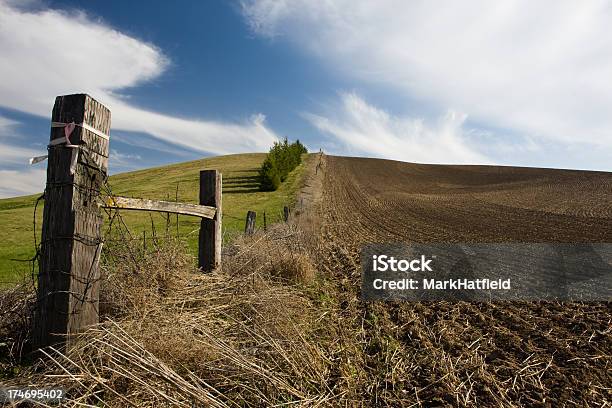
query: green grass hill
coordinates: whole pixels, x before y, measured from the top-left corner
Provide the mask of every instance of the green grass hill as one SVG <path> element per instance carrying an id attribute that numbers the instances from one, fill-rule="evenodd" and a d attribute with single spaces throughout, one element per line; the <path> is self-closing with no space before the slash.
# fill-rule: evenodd
<path id="1" fill-rule="evenodd" d="M 206 169 L 219 169 L 223 176 L 223 232 L 225 242 L 243 231 L 246 212 L 252 210 L 257 212 L 257 227 L 263 226 L 263 214 L 265 210 L 268 223 L 280 221 L 283 205 L 292 205 L 303 182 L 304 171 L 308 158 L 290 174 L 288 178 L 276 192 L 259 192 L 257 172 L 267 154 L 260 153 L 220 156 L 115 175 L 110 177 L 110 185 L 114 195 L 153 199 L 198 203 L 199 185 L 199 171 Z M 39 194 L 0 200 L 0 286 L 9 285 L 30 274 L 29 262 L 19 262 L 14 259 L 28 259 L 34 257 L 34 205 Z M 151 235 L 153 221 L 158 236 L 164 235 L 168 224 L 166 214 L 126 210 L 121 212 L 125 221 L 134 237 L 142 237 L 144 231 Z M 170 215 L 168 233 L 185 240 L 196 256 L 199 225 L 199 218 L 179 215 L 177 226 L 177 215 Z M 40 201 L 36 213 L 36 238 L 39 242 L 44 202 Z"/>

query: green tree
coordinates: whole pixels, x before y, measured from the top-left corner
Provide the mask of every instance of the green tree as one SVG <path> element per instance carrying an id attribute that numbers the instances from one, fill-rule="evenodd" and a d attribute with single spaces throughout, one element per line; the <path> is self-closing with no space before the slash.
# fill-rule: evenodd
<path id="1" fill-rule="evenodd" d="M 260 183 L 260 189 L 263 191 L 273 191 L 277 189 L 281 183 L 285 181 L 291 171 L 301 164 L 301 155 L 308 152 L 306 147 L 297 140 L 293 143 L 289 143 L 287 137 L 281 142 L 274 142 L 259 171 Z"/>
<path id="2" fill-rule="evenodd" d="M 281 183 L 281 180 L 273 159 L 269 154 L 264 161 L 259 171 L 260 183 L 260 190 L 265 191 L 274 191 L 278 189 Z"/>

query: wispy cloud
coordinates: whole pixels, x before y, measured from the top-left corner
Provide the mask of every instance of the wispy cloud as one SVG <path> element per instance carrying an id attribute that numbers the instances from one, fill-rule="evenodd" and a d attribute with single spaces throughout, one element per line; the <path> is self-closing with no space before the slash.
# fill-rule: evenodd
<path id="1" fill-rule="evenodd" d="M 460 113 L 449 111 L 434 124 L 429 124 L 418 118 L 394 116 L 383 110 L 369 104 L 354 93 L 342 93 L 340 97 L 340 103 L 327 109 L 327 113 L 323 114 L 304 113 L 304 117 L 321 131 L 333 137 L 331 150 L 337 150 L 350 154 L 363 156 L 387 158 L 406 161 L 428 163 L 490 163 L 489 159 L 469 147 L 462 126 L 466 117 Z"/>
<path id="2" fill-rule="evenodd" d="M 231 123 L 193 118 L 178 117 L 137 107 L 130 103 L 126 95 L 130 88 L 158 78 L 172 64 L 162 51 L 155 46 L 120 32 L 81 12 L 69 12 L 51 9 L 30 9 L 19 8 L 5 1 L 0 0 L 0 52 L 3 62 L 0 67 L 0 105 L 45 117 L 49 116 L 53 99 L 57 95 L 81 92 L 89 93 L 111 108 L 113 128 L 138 132 L 144 132 L 173 144 L 181 145 L 197 151 L 218 154 L 265 150 L 277 136 L 265 125 L 265 116 L 259 113 L 238 123 Z"/>
<path id="3" fill-rule="evenodd" d="M 6 133 L 7 129 L 17 124 L 18 122 L 2 116 L 0 116 L 0 137 L 6 136 Z"/>
<path id="4" fill-rule="evenodd" d="M 43 154 L 40 150 L 17 146 L 10 143 L 13 140 L 21 140 L 21 136 L 19 132 L 19 122 L 0 116 L 0 162 L 3 168 L 0 171 L 0 198 L 4 198 L 19 195 L 41 192 L 44 188 L 45 170 L 40 168 L 33 168 L 28 165 L 28 158 Z"/>
<path id="5" fill-rule="evenodd" d="M 32 149 L 15 146 L 5 143 L 0 142 L 0 161 L 3 165 L 12 164 L 19 164 L 23 165 L 28 163 L 29 158 L 45 154 L 39 150 Z"/>
<path id="6" fill-rule="evenodd" d="M 137 169 L 142 161 L 142 157 L 137 154 L 123 153 L 111 148 L 109 156 L 109 163 L 112 168 L 118 168 L 122 171 L 127 171 Z"/>
<path id="7" fill-rule="evenodd" d="M 30 157 L 42 154 L 39 150 L 31 149 L 30 148 L 17 146 L 10 141 L 15 140 L 19 140 L 20 136 L 18 132 L 18 128 L 19 122 L 0 116 L 0 162 L 3 166 L 12 165 L 25 165 Z"/>
<path id="8" fill-rule="evenodd" d="M 44 191 L 44 183 L 46 170 L 38 168 L 29 168 L 22 171 L 12 170 L 0 170 L 0 180 L 3 180 L 0 184 L 0 198 L 4 198 L 36 193 Z"/>
<path id="9" fill-rule="evenodd" d="M 155 138 L 143 133 L 121 132 L 113 132 L 113 140 L 116 144 L 118 142 L 128 146 L 142 150 L 149 150 L 163 153 L 185 159 L 193 158 L 195 153 L 193 149 L 166 142 L 158 138 Z"/>
<path id="10" fill-rule="evenodd" d="M 382 87 L 389 92 L 415 99 L 440 113 L 452 108 L 467 113 L 474 120 L 485 125 L 508 130 L 542 144 L 556 143 L 583 149 L 606 151 L 612 157 L 612 80 L 612 3 L 602 0 L 577 3 L 569 0 L 547 0 L 535 2 L 524 0 L 493 1 L 481 0 L 431 2 L 394 0 L 368 1 L 334 0 L 315 2 L 304 0 L 244 0 L 243 13 L 253 31 L 264 37 L 291 42 L 317 58 L 323 63 L 349 77 Z M 568 160 L 567 166 L 588 165 L 588 161 L 577 164 Z"/>

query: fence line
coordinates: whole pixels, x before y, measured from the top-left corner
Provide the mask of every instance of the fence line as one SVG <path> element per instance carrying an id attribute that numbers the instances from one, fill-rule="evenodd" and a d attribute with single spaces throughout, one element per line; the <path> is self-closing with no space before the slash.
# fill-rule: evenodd
<path id="1" fill-rule="evenodd" d="M 246 217 L 245 226 L 245 235 L 251 235 L 253 234 L 255 230 L 256 218 L 256 212 L 254 211 L 250 211 L 250 209 L 247 213 Z"/>
<path id="2" fill-rule="evenodd" d="M 38 348 L 61 344 L 69 344 L 73 335 L 83 331 L 87 327 L 99 322 L 99 261 L 104 241 L 102 237 L 102 208 L 141 210 L 189 215 L 201 217 L 198 260 L 202 271 L 211 271 L 221 264 L 221 185 L 222 175 L 216 170 L 200 171 L 200 205 L 164 201 L 144 200 L 113 196 L 107 178 L 110 136 L 110 110 L 87 94 L 57 96 L 53 109 L 48 159 L 47 181 L 44 195 L 45 203 L 43 215 L 42 238 L 37 254 L 39 265 L 37 300 L 33 322 L 33 345 Z M 143 235 L 144 243 L 146 247 L 146 235 Z M 133 238 L 126 226 L 127 233 Z"/>
<path id="3" fill-rule="evenodd" d="M 43 215 L 42 238 L 37 254 L 39 265 L 37 300 L 33 322 L 33 345 L 38 348 L 70 342 L 73 335 L 83 331 L 87 327 L 99 322 L 99 261 L 104 241 L 102 237 L 102 209 L 118 209 L 151 211 L 166 213 L 169 221 L 170 213 L 200 217 L 198 264 L 201 271 L 208 272 L 221 266 L 222 222 L 222 174 L 216 170 L 204 170 L 200 172 L 199 205 L 178 202 L 178 184 L 175 202 L 119 197 L 112 193 L 107 177 L 110 136 L 110 110 L 87 94 L 57 96 L 53 109 L 48 160 L 47 182 L 44 194 L 45 203 Z M 256 226 L 256 212 L 248 211 L 244 234 L 253 234 Z M 122 235 L 122 240 L 135 240 L 120 215 L 119 219 L 129 236 Z M 289 221 L 290 209 L 286 205 L 280 215 L 285 222 Z M 267 229 L 267 218 L 264 210 L 262 228 Z M 143 247 L 147 245 L 146 231 L 142 233 Z M 111 226 L 117 215 L 116 211 L 111 218 Z M 154 228 L 152 239 L 156 240 Z M 317 171 L 321 164 L 321 153 Z"/>
<path id="4" fill-rule="evenodd" d="M 131 210 L 151 211 L 160 212 L 172 213 L 184 215 L 189 215 L 204 218 L 214 219 L 217 209 L 217 207 L 174 202 L 132 198 L 111 196 L 102 205 L 103 208 L 111 208 Z"/>

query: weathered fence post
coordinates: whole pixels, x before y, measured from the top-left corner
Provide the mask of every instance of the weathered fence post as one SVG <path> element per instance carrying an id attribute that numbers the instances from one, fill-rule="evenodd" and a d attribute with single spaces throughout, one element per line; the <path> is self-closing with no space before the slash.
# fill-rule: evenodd
<path id="1" fill-rule="evenodd" d="M 200 172 L 200 190 L 199 195 L 200 201 L 200 205 L 216 207 L 216 212 L 213 219 L 202 218 L 199 236 L 199 268 L 205 272 L 209 272 L 220 266 L 221 260 L 222 230 L 222 175 L 216 170 L 204 170 Z"/>
<path id="2" fill-rule="evenodd" d="M 288 222 L 289 216 L 290 211 L 288 206 L 284 206 L 283 210 L 283 214 L 284 222 Z"/>
<path id="3" fill-rule="evenodd" d="M 107 173 L 111 116 L 110 110 L 86 94 L 57 96 L 53 109 L 51 126 L 41 244 L 39 262 L 38 290 L 33 329 L 33 343 L 37 348 L 70 341 L 72 335 L 99 321 L 98 311 L 99 301 L 99 261 L 102 244 L 100 233 L 102 219 L 98 205 L 98 198 Z"/>
<path id="4" fill-rule="evenodd" d="M 245 223 L 245 234 L 247 235 L 251 235 L 254 233 L 256 220 L 256 212 L 248 210 Z"/>
<path id="5" fill-rule="evenodd" d="M 267 222 L 266 217 L 266 213 L 264 210 L 263 215 L 263 228 L 265 232 L 267 229 Z"/>

